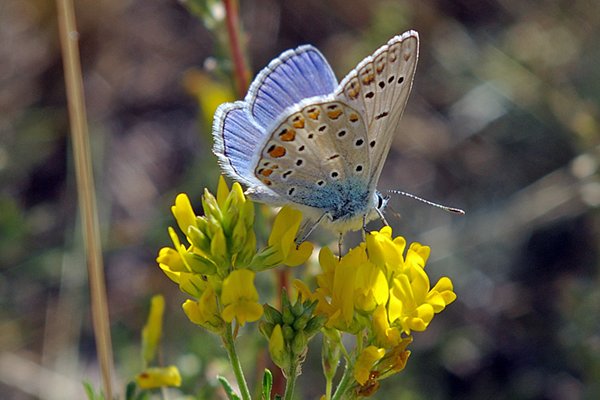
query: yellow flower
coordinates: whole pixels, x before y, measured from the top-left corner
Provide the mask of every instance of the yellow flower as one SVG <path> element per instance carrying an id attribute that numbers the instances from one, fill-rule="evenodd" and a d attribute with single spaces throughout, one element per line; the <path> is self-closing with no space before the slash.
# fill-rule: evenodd
<path id="1" fill-rule="evenodd" d="M 385 349 L 370 345 L 362 351 L 358 357 L 354 366 L 353 375 L 355 379 L 360 385 L 364 385 L 368 380 L 375 365 L 385 354 Z"/>
<path id="2" fill-rule="evenodd" d="M 401 340 L 401 332 L 395 327 L 391 327 L 388 320 L 387 310 L 383 304 L 378 305 L 373 314 L 373 330 L 375 334 L 376 342 L 383 347 L 390 348 L 397 346 Z"/>
<path id="3" fill-rule="evenodd" d="M 225 328 L 224 323 L 219 314 L 216 294 L 211 285 L 208 285 L 200 297 L 199 301 L 186 300 L 182 306 L 185 313 L 191 322 L 201 326 L 213 332 L 220 333 Z"/>
<path id="4" fill-rule="evenodd" d="M 295 241 L 302 219 L 302 214 L 298 211 L 288 206 L 284 206 L 276 216 L 271 233 L 268 240 L 268 245 L 277 249 L 279 254 L 282 258 L 281 263 L 293 267 L 301 264 L 305 262 L 311 254 L 313 249 L 313 245 L 306 241 L 297 246 Z"/>
<path id="5" fill-rule="evenodd" d="M 325 314 L 328 318 L 326 325 L 329 328 L 335 327 L 337 329 L 348 331 L 357 329 L 354 323 L 354 295 L 357 266 L 366 262 L 366 255 L 363 248 L 359 247 L 353 249 L 339 260 L 328 248 L 322 248 L 319 255 L 319 260 L 324 272 L 324 273 L 316 277 L 319 287 L 315 292 L 315 296 L 319 301 L 316 309 L 317 313 Z"/>
<path id="6" fill-rule="evenodd" d="M 136 382 L 141 389 L 152 389 L 166 386 L 179 387 L 181 384 L 181 376 L 176 366 L 169 366 L 162 368 L 156 368 L 158 367 L 148 368 L 136 376 Z"/>
<path id="7" fill-rule="evenodd" d="M 402 270 L 404 265 L 403 253 L 406 243 L 405 239 L 401 236 L 392 239 L 392 230 L 390 226 L 385 226 L 379 231 L 374 231 L 369 233 L 366 238 L 366 242 L 367 252 L 369 256 L 369 260 L 380 268 L 385 273 L 388 280 L 392 278 L 394 273 Z"/>
<path id="8" fill-rule="evenodd" d="M 253 283 L 255 273 L 246 269 L 232 271 L 224 280 L 221 295 L 221 301 L 224 307 L 221 315 L 226 322 L 232 322 L 235 318 L 242 327 L 247 321 L 251 322 L 259 319 L 263 313 L 263 308 L 258 302 L 258 293 Z"/>
<path id="9" fill-rule="evenodd" d="M 165 304 L 164 297 L 161 295 L 154 295 L 151 300 L 151 304 L 147 322 L 142 331 L 142 353 L 144 361 L 147 364 L 153 360 L 156 354 L 156 350 L 162 334 L 162 323 Z"/>
<path id="10" fill-rule="evenodd" d="M 196 219 L 196 215 L 193 210 L 191 203 L 186 193 L 181 193 L 176 196 L 175 205 L 171 206 L 171 210 L 176 220 L 181 231 L 187 236 L 188 234 L 188 229 L 191 227 L 197 227 Z"/>
<path id="11" fill-rule="evenodd" d="M 389 290 L 387 280 L 382 270 L 371 262 L 367 261 L 357 266 L 356 270 L 354 301 L 356 309 L 368 312 L 373 311 L 378 305 L 387 303 L 389 295 Z"/>
<path id="12" fill-rule="evenodd" d="M 184 263 L 180 253 L 173 249 L 167 247 L 160 249 L 157 259 L 159 266 L 167 276 L 167 277 L 179 285 L 180 290 L 194 297 L 199 297 L 206 283 L 205 282 L 201 275 L 195 273 L 187 272 L 187 268 Z"/>
<path id="13" fill-rule="evenodd" d="M 449 304 L 455 300 L 456 296 L 453 290 L 451 281 L 444 277 L 430 291 L 430 282 L 428 276 L 423 269 L 429 254 L 429 248 L 413 242 L 407 254 L 406 263 L 408 269 L 407 274 L 397 275 L 394 279 L 388 308 L 389 320 L 393 323 L 398 322 L 406 334 L 410 334 L 411 330 L 420 331 L 425 330 L 435 314 L 441 311 Z"/>

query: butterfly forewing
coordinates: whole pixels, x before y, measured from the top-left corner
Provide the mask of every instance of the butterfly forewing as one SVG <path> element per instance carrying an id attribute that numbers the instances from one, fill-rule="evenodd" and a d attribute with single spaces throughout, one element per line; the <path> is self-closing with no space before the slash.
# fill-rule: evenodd
<path id="1" fill-rule="evenodd" d="M 292 113 L 275 128 L 263 147 L 254 170 L 255 176 L 273 191 L 295 203 L 327 210 L 332 204 L 348 197 L 347 190 L 366 191 L 368 183 L 368 173 L 370 169 L 366 128 L 359 112 L 338 101 L 332 101 L 306 105 L 297 111 Z"/>
<path id="2" fill-rule="evenodd" d="M 246 98 L 251 113 L 258 123 L 268 127 L 279 118 L 286 108 L 294 105 L 305 99 L 316 96 L 328 95 L 334 91 L 337 85 L 337 80 L 329 64 L 317 49 L 309 45 L 305 45 L 292 50 L 288 50 L 274 60 L 264 69 L 260 73 L 253 82 Z"/>
<path id="3" fill-rule="evenodd" d="M 377 183 L 394 135 L 406 104 L 411 88 L 418 57 L 418 34 L 412 30 L 402 35 L 392 38 L 388 43 L 377 50 L 373 55 L 366 58 L 351 72 L 344 79 L 336 92 L 336 97 L 362 113 L 367 128 L 372 168 L 370 172 L 369 185 L 372 189 Z"/>

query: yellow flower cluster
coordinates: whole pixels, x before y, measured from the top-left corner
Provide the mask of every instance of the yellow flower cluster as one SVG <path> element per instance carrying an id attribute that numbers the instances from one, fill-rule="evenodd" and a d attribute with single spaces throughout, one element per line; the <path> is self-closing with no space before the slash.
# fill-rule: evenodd
<path id="1" fill-rule="evenodd" d="M 316 312 L 327 316 L 326 327 L 366 337 L 366 347 L 358 354 L 354 369 L 355 380 L 365 386 L 375 376 L 380 379 L 403 369 L 409 353 L 405 348 L 410 342 L 411 331 L 425 331 L 435 314 L 440 312 L 456 298 L 450 279 L 443 277 L 431 288 L 429 276 L 423 271 L 430 252 L 429 247 L 414 243 L 409 246 L 405 257 L 406 240 L 401 237 L 392 238 L 391 227 L 385 227 L 380 230 L 367 234 L 366 242 L 351 250 L 340 259 L 327 248 L 320 250 L 319 261 L 323 272 L 317 276 L 317 289 L 312 293 L 302 281 L 296 281 L 295 285 L 304 298 L 318 300 Z"/>
<path id="2" fill-rule="evenodd" d="M 301 221 L 301 214 L 297 211 L 284 207 L 276 218 L 267 247 L 257 253 L 254 229 L 254 204 L 244 196 L 241 186 L 235 182 L 230 190 L 221 176 L 216 197 L 206 190 L 202 199 L 205 216 L 196 216 L 187 194 L 179 194 L 171 209 L 180 229 L 185 235 L 186 243 L 182 243 L 174 229 L 170 227 L 169 234 L 174 246 L 160 249 L 157 261 L 164 273 L 179 286 L 181 290 L 194 298 L 186 301 L 183 305 L 184 312 L 192 322 L 216 333 L 222 333 L 226 323 L 236 320 L 240 325 L 257 320 L 264 314 L 254 283 L 255 272 L 275 267 L 280 264 L 294 266 L 303 263 L 310 255 L 313 249 L 311 244 L 305 243 L 298 247 L 293 243 Z"/>

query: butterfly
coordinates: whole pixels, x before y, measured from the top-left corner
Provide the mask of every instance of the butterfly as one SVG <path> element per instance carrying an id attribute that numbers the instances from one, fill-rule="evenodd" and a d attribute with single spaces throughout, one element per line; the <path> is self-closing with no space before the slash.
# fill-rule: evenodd
<path id="1" fill-rule="evenodd" d="M 368 222 L 379 217 L 385 222 L 383 211 L 388 201 L 376 188 L 386 158 L 410 93 L 418 58 L 419 34 L 412 30 L 394 37 L 357 65 L 339 84 L 330 65 L 319 51 L 311 45 L 304 45 L 284 52 L 260 72 L 253 81 L 244 100 L 223 104 L 216 110 L 213 127 L 214 152 L 224 173 L 247 188 L 246 194 L 256 201 L 274 205 L 290 204 L 302 211 L 305 218 L 296 242 L 302 242 L 319 223 L 338 233 L 364 228 Z"/>

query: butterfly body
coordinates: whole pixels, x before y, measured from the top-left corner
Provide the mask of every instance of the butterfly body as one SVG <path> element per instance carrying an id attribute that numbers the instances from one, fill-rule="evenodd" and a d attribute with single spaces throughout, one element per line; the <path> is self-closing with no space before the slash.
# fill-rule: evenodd
<path id="1" fill-rule="evenodd" d="M 257 201 L 275 205 L 291 204 L 303 211 L 308 224 L 320 222 L 337 232 L 360 229 L 367 222 L 379 216 L 387 201 L 376 190 L 377 182 L 411 87 L 418 54 L 418 34 L 410 31 L 393 38 L 372 55 L 366 58 L 338 84 L 331 68 L 322 55 L 313 46 L 303 46 L 286 52 L 269 64 L 254 80 L 244 101 L 223 104 L 217 111 L 213 128 L 215 143 L 214 149 L 224 173 L 246 186 L 248 195 Z"/>

